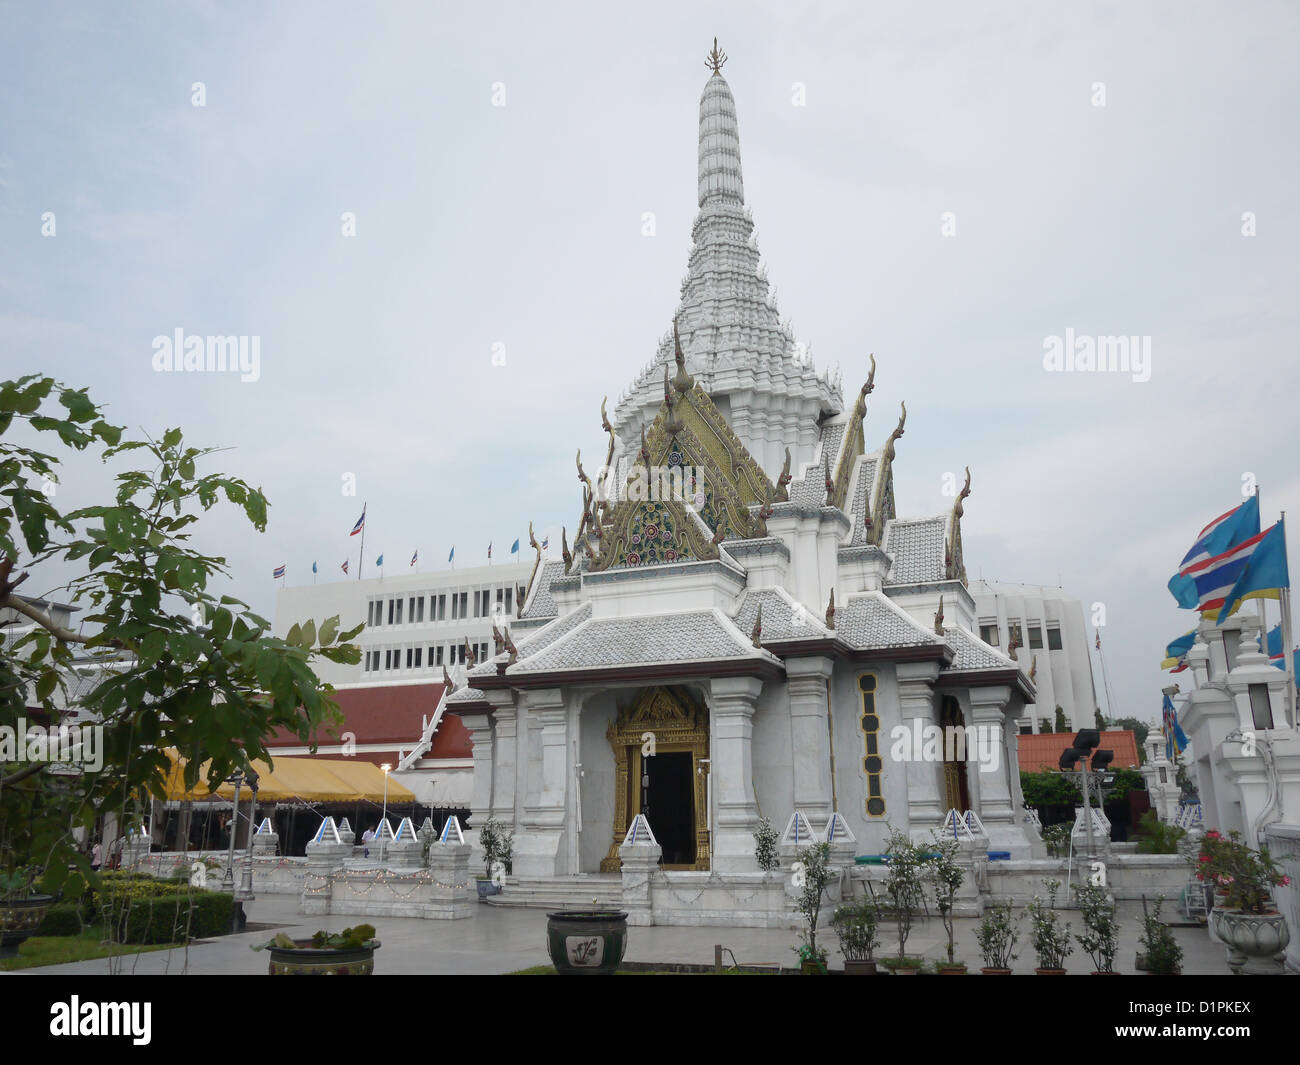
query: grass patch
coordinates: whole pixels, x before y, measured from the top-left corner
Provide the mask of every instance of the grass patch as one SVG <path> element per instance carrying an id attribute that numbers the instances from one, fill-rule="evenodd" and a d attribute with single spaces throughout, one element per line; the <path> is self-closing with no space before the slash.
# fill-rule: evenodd
<path id="1" fill-rule="evenodd" d="M 128 955 L 169 948 L 172 944 L 138 946 L 109 943 L 103 940 L 103 929 L 86 929 L 78 935 L 62 936 L 33 936 L 20 945 L 18 957 L 0 960 L 0 971 L 9 971 L 70 962 Z"/>

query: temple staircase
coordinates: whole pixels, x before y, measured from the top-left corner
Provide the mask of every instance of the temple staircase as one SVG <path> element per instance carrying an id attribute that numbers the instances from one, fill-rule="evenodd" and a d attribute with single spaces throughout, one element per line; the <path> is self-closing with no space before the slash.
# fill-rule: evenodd
<path id="1" fill-rule="evenodd" d="M 523 878 L 507 876 L 501 893 L 484 899 L 485 904 L 501 907 L 532 908 L 549 910 L 607 908 L 620 906 L 622 897 L 622 879 L 620 874 L 583 874 L 545 878 Z"/>

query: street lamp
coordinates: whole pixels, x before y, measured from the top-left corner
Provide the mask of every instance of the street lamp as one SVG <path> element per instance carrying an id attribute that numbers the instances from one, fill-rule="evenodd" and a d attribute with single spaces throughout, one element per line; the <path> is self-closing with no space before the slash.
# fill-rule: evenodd
<path id="1" fill-rule="evenodd" d="M 382 866 L 384 859 L 384 838 L 382 834 L 382 828 L 386 823 L 386 812 L 388 781 L 388 776 L 392 767 L 390 763 L 385 763 L 380 766 L 384 773 L 384 788 L 383 811 L 381 818 L 380 857 L 380 863 Z"/>
<path id="2" fill-rule="evenodd" d="M 254 840 L 254 826 L 256 822 L 258 785 L 259 776 L 255 770 L 250 769 L 247 779 L 252 791 L 247 840 L 247 859 L 241 882 L 241 888 L 237 899 L 243 901 L 254 900 L 253 889 L 252 859 Z"/>
<path id="3" fill-rule="evenodd" d="M 228 862 L 222 879 L 222 890 L 234 893 L 235 889 L 233 867 L 235 840 L 238 818 L 239 791 L 244 779 L 241 771 L 236 771 L 231 777 L 227 778 L 226 783 L 233 783 L 235 788 L 229 832 Z"/>

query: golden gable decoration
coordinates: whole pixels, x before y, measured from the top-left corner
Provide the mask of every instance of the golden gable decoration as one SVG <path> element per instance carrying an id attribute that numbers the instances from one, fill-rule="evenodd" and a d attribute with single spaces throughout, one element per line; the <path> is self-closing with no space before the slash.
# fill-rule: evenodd
<path id="1" fill-rule="evenodd" d="M 861 389 L 842 440 L 837 464 L 831 479 L 833 485 L 828 498 L 827 504 L 843 510 L 856 461 L 864 452 L 864 420 L 866 412 L 866 397 L 873 391 L 876 361 L 872 353 L 870 375 Z"/>

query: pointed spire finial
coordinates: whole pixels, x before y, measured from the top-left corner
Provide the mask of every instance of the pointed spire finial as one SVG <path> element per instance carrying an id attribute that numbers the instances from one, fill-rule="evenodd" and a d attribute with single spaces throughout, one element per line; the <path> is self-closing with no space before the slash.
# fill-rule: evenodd
<path id="1" fill-rule="evenodd" d="M 728 60 L 727 56 L 719 50 L 717 39 L 715 36 L 713 43 L 713 49 L 706 59 L 706 64 L 712 71 L 716 75 L 720 76 L 722 67 Z"/>

